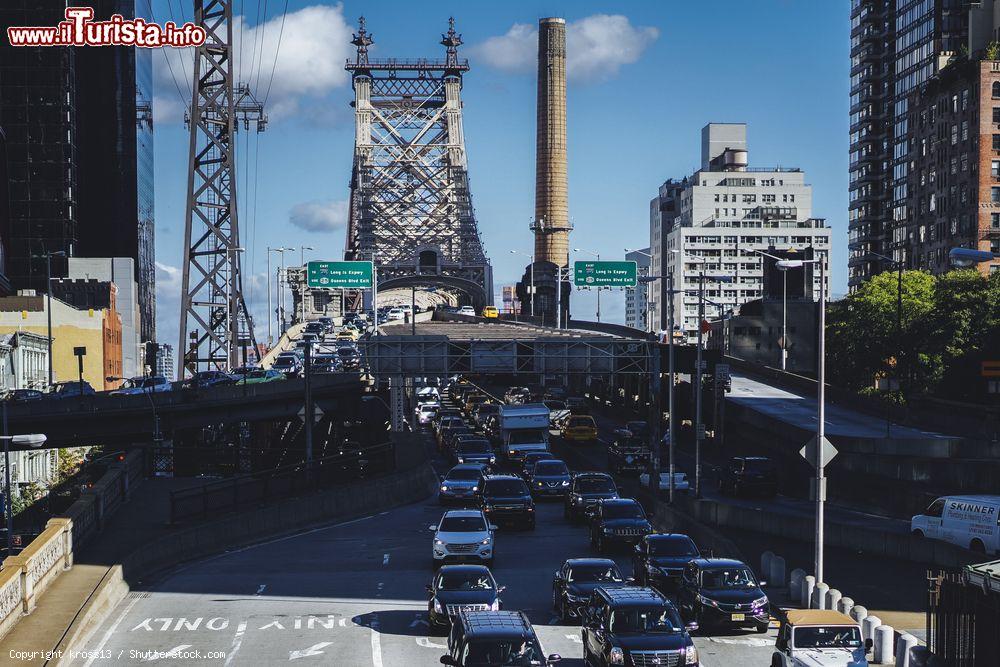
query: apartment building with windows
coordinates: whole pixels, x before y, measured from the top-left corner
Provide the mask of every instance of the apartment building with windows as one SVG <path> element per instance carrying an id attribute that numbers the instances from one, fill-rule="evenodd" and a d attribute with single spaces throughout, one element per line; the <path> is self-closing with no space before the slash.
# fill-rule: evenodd
<path id="1" fill-rule="evenodd" d="M 783 254 L 792 251 L 821 260 L 827 268 L 825 285 L 820 284 L 819 271 L 807 271 L 808 296 L 818 300 L 821 288 L 829 294 L 829 255 L 832 234 L 823 219 L 812 218 L 812 190 L 800 168 L 756 167 L 749 166 L 745 124 L 711 124 L 702 129 L 702 169 L 678 182 L 672 180 L 665 183 L 651 203 L 651 270 L 654 275 L 673 275 L 676 293 L 673 297 L 674 321 L 690 342 L 695 342 L 698 326 L 698 291 L 700 274 L 704 272 L 705 320 L 715 319 L 763 296 L 766 265 L 760 251 Z M 657 313 L 661 313 L 662 291 L 652 288 L 650 297 Z"/>
<path id="2" fill-rule="evenodd" d="M 626 253 L 625 260 L 637 262 L 637 276 L 640 280 L 634 288 L 624 288 L 625 304 L 625 324 L 636 329 L 651 331 L 652 327 L 648 315 L 648 284 L 640 281 L 641 279 L 650 275 L 649 269 L 650 265 L 650 247 Z"/>

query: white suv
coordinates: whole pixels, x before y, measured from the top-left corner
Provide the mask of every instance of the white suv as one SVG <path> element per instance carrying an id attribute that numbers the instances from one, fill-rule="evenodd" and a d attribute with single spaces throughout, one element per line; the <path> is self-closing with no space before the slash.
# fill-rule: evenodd
<path id="1" fill-rule="evenodd" d="M 476 314 L 475 309 L 471 306 L 462 306 L 456 313 L 462 315 L 475 316 Z"/>
<path id="2" fill-rule="evenodd" d="M 468 562 L 483 563 L 491 567 L 494 557 L 494 533 L 496 526 L 489 524 L 483 513 L 477 510 L 453 510 L 444 513 L 439 523 L 430 525 L 429 529 L 434 532 L 432 551 L 433 561 L 435 567 L 447 562 Z"/>

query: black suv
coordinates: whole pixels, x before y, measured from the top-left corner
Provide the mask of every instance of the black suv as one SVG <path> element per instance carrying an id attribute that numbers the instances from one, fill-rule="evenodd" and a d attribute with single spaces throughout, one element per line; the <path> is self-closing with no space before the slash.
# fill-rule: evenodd
<path id="1" fill-rule="evenodd" d="M 569 489 L 571 478 L 570 472 L 565 462 L 557 459 L 543 459 L 535 463 L 526 478 L 532 494 L 538 497 L 562 497 L 566 495 Z"/>
<path id="2" fill-rule="evenodd" d="M 614 480 L 607 473 L 586 472 L 574 474 L 564 504 L 564 517 L 572 521 L 591 517 L 596 509 L 597 504 L 600 500 L 618 498 L 618 492 Z"/>
<path id="3" fill-rule="evenodd" d="M 509 523 L 516 523 L 532 531 L 536 523 L 534 502 L 527 486 L 523 480 L 513 475 L 487 475 L 483 479 L 479 494 L 481 508 L 489 521 L 494 524 Z"/>
<path id="4" fill-rule="evenodd" d="M 746 456 L 732 458 L 728 464 L 720 471 L 719 489 L 722 494 L 743 495 L 759 494 L 765 497 L 773 497 L 777 492 L 777 473 L 773 462 L 767 457 Z"/>
<path id="5" fill-rule="evenodd" d="M 660 665 L 672 667 L 698 664 L 698 653 L 688 632 L 697 629 L 696 623 L 685 627 L 675 606 L 660 594 L 649 588 L 629 587 L 608 589 L 600 587 L 593 591 L 582 621 L 582 640 L 585 665 L 605 667 L 609 665 L 630 665 L 637 667 Z"/>
<path id="6" fill-rule="evenodd" d="M 570 618 L 581 618 L 583 611 L 590 602 L 591 594 L 595 589 L 602 586 L 608 588 L 628 585 L 633 581 L 624 577 L 613 560 L 601 558 L 578 558 L 566 560 L 554 574 L 552 589 L 553 610 L 559 619 L 564 622 Z"/>
<path id="7" fill-rule="evenodd" d="M 558 654 L 552 654 L 546 658 L 532 626 L 523 612 L 515 611 L 461 611 L 454 620 L 447 642 L 448 654 L 439 658 L 442 664 L 462 667 L 488 665 L 498 665 L 522 667 L 553 664 L 562 660 Z"/>
<path id="8" fill-rule="evenodd" d="M 605 553 L 608 548 L 614 544 L 635 544 L 652 531 L 652 527 L 646 517 L 642 507 L 635 499 L 618 499 L 601 500 L 597 506 L 597 510 L 591 523 L 590 534 L 591 545 L 595 547 L 599 553 Z"/>
<path id="9" fill-rule="evenodd" d="M 638 584 L 653 587 L 665 593 L 675 591 L 679 585 L 684 569 L 689 562 L 700 557 L 699 550 L 690 537 L 684 534 L 649 534 L 636 545 L 633 557 L 633 572 Z"/>
<path id="10" fill-rule="evenodd" d="M 462 611 L 470 611 L 499 610 L 501 606 L 500 595 L 506 587 L 498 587 L 489 569 L 482 565 L 444 565 L 439 569 L 432 582 L 426 588 L 429 595 L 428 608 L 428 619 L 431 627 L 441 627 L 450 625 L 455 616 Z"/>
<path id="11" fill-rule="evenodd" d="M 750 568 L 740 561 L 722 558 L 695 559 L 685 567 L 677 597 L 679 607 L 686 618 L 694 620 L 701 626 L 716 625 L 726 625 L 739 627 L 752 626 L 760 633 L 767 632 L 770 616 L 769 601 L 761 587 L 767 582 L 758 582 Z"/>

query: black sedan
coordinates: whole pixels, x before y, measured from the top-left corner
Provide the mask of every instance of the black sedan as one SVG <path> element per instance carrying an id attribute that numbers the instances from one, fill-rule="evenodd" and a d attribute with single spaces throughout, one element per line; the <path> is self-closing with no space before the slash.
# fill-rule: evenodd
<path id="1" fill-rule="evenodd" d="M 501 607 L 500 595 L 506 588 L 497 585 L 489 569 L 481 565 L 445 565 L 440 567 L 431 584 L 426 587 L 429 596 L 428 607 L 428 619 L 431 627 L 447 627 L 460 611 L 481 611 L 485 610 L 498 611 Z"/>
<path id="2" fill-rule="evenodd" d="M 654 587 L 663 593 L 669 593 L 675 591 L 679 585 L 681 577 L 687 564 L 700 556 L 699 550 L 690 537 L 684 534 L 649 534 L 636 545 L 633 557 L 633 573 L 639 585 Z"/>
<path id="3" fill-rule="evenodd" d="M 552 589 L 553 610 L 561 621 L 581 618 L 581 613 L 590 599 L 592 591 L 599 586 L 605 588 L 628 585 L 629 581 L 622 574 L 613 560 L 601 558 L 579 558 L 566 560 L 554 576 Z"/>

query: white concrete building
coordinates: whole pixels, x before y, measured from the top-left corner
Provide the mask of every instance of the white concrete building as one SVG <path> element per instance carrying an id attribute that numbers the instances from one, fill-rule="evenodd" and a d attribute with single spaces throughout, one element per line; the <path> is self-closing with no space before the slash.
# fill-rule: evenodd
<path id="1" fill-rule="evenodd" d="M 48 337 L 28 331 L 0 334 L 0 386 L 3 390 L 16 389 L 33 389 L 44 390 L 47 384 L 48 350 Z M 17 487 L 25 486 L 33 483 L 45 488 L 54 481 L 58 470 L 58 449 L 41 449 L 40 450 L 11 452 L 11 482 Z M 4 479 L 3 459 L 0 455 L 0 480 Z"/>
<path id="2" fill-rule="evenodd" d="M 647 284 L 640 281 L 635 288 L 625 288 L 625 324 L 636 329 L 651 330 L 649 326 L 647 288 Z M 649 275 L 650 259 L 650 248 L 628 252 L 625 256 L 625 261 L 635 261 L 637 265 L 637 277 L 641 279 Z"/>
<path id="3" fill-rule="evenodd" d="M 829 254 L 832 235 L 824 220 L 812 218 L 812 190 L 800 168 L 749 167 L 745 124 L 711 124 L 702 129 L 702 169 L 679 181 L 668 180 L 660 188 L 650 207 L 651 274 L 673 276 L 677 293 L 673 300 L 675 324 L 681 328 L 689 342 L 695 342 L 698 324 L 698 275 L 704 270 L 706 299 L 705 318 L 711 320 L 763 295 L 763 258 L 758 252 L 798 250 L 821 259 L 826 267 L 826 292 L 829 296 Z M 650 289 L 650 316 L 659 320 L 661 311 L 660 289 Z M 819 298 L 819 271 L 811 272 L 814 298 Z M 707 278 L 721 275 L 724 281 Z"/>

